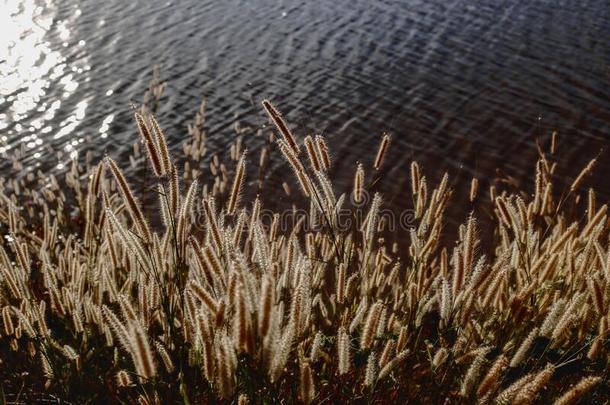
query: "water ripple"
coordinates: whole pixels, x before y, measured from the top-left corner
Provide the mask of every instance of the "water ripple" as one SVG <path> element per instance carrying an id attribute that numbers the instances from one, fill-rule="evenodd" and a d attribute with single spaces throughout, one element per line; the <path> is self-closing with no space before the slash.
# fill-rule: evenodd
<path id="1" fill-rule="evenodd" d="M 381 1 L 349 0 L 310 2 L 291 0 L 276 2 L 260 0 L 184 1 L 0 0 L 0 24 L 4 36 L 0 48 L 0 153 L 25 144 L 28 163 L 57 166 L 56 157 L 44 152 L 48 146 L 74 157 L 85 145 L 98 153 L 127 153 L 135 132 L 130 117 L 130 100 L 140 101 L 156 63 L 170 86 L 159 114 L 173 145 L 182 143 L 186 122 L 193 116 L 202 97 L 207 97 L 211 148 L 223 148 L 235 138 L 231 123 L 237 117 L 259 127 L 267 123 L 257 103 L 266 96 L 278 104 L 300 137 L 315 132 L 329 136 L 338 172 L 346 172 L 346 189 L 357 159 L 368 163 L 383 131 L 395 135 L 387 172 L 401 181 L 388 183 L 383 191 L 396 196 L 405 189 L 409 160 L 414 157 L 440 172 L 445 168 L 457 174 L 458 184 L 472 175 L 493 175 L 497 166 L 524 180 L 531 178 L 531 160 L 536 157 L 535 137 L 547 140 L 553 130 L 559 130 L 562 152 L 575 170 L 610 140 L 610 5 L 607 1 L 527 0 L 385 0 Z M 283 165 L 276 161 L 271 181 L 280 181 Z M 610 170 L 610 161 L 602 156 L 600 171 Z"/>

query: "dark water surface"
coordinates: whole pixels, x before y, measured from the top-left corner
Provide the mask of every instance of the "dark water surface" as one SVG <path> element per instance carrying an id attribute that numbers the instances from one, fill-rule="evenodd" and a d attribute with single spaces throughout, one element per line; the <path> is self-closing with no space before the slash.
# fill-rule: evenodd
<path id="1" fill-rule="evenodd" d="M 151 76 L 151 66 L 158 64 L 168 87 L 159 115 L 173 146 L 178 147 L 187 135 L 186 122 L 192 119 L 203 96 L 208 100 L 207 125 L 212 153 L 235 140 L 233 126 L 235 119 L 259 128 L 267 123 L 259 102 L 270 97 L 285 114 L 299 137 L 315 132 L 329 136 L 336 172 L 342 174 L 344 189 L 350 184 L 357 159 L 363 161 L 369 172 L 382 131 L 394 135 L 380 188 L 391 205 L 407 197 L 409 160 L 416 157 L 433 180 L 449 169 L 462 199 L 472 175 L 493 179 L 497 168 L 531 186 L 536 155 L 535 138 L 548 142 L 553 129 L 558 131 L 560 157 L 566 176 L 572 176 L 610 141 L 610 2 L 603 0 L 564 1 L 560 0 L 440 0 L 228 1 L 4 0 L 0 4 L 0 153 L 25 145 L 28 165 L 61 169 L 63 161 L 47 151 L 47 145 L 73 156 L 87 148 L 118 155 L 127 152 L 136 135 L 128 101 L 140 101 Z M 603 150 L 596 176 L 589 183 L 598 185 L 604 199 L 610 196 L 610 184 L 604 181 L 610 167 L 610 156 Z M 256 150 L 260 138 L 245 139 L 250 150 Z M 279 158 L 272 170 L 283 173 Z"/>

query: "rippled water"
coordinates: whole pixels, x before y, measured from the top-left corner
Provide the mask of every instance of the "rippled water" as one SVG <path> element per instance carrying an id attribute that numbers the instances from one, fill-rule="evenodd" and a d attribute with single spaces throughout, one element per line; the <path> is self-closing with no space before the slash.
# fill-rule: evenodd
<path id="1" fill-rule="evenodd" d="M 179 145 L 186 135 L 186 123 L 193 117 L 202 97 L 208 98 L 208 125 L 212 149 L 222 148 L 236 137 L 231 125 L 238 119 L 259 128 L 267 122 L 258 103 L 267 96 L 277 104 L 300 137 L 313 131 L 329 136 L 337 172 L 344 174 L 346 188 L 358 159 L 369 166 L 382 131 L 393 134 L 393 144 L 388 157 L 382 189 L 390 202 L 405 198 L 409 160 L 415 156 L 435 179 L 445 168 L 454 174 L 456 189 L 466 192 L 471 175 L 492 178 L 498 168 L 519 180 L 532 181 L 532 168 L 536 156 L 535 137 L 547 142 L 553 130 L 558 130 L 560 157 L 571 176 L 610 141 L 610 4 L 605 0 L 564 1 L 560 0 L 403 0 L 265 1 L 261 0 L 185 1 L 3 0 L 0 4 L 0 153 L 25 144 L 29 167 L 61 165 L 57 157 L 47 152 L 47 145 L 75 157 L 87 144 L 100 154 L 126 152 L 136 133 L 130 114 L 129 100 L 140 101 L 151 75 L 151 66 L 158 64 L 169 86 L 159 114 L 173 145 Z M 610 168 L 607 152 L 603 152 L 594 183 L 608 188 L 602 177 Z M 251 151 L 258 140 L 245 140 Z"/>

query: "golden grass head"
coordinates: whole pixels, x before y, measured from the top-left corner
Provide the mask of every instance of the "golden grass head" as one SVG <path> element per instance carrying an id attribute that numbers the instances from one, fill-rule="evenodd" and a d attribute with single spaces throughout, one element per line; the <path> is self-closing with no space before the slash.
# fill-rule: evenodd
<path id="1" fill-rule="evenodd" d="M 391 139 L 390 135 L 386 134 L 384 134 L 380 143 L 378 149 L 373 166 L 375 170 L 379 170 L 383 162 L 383 160 L 386 154 L 390 144 Z"/>
<path id="2" fill-rule="evenodd" d="M 486 208 L 471 204 L 477 195 L 478 181 L 472 181 L 466 201 L 453 201 L 448 173 L 435 186 L 428 181 L 415 161 L 410 168 L 412 198 L 385 195 L 386 201 L 405 201 L 405 209 L 415 208 L 405 228 L 409 241 L 394 241 L 388 229 L 392 210 L 382 209 L 381 182 L 388 181 L 381 170 L 391 139 L 385 134 L 375 159 L 376 181 L 366 187 L 375 195 L 366 202 L 364 168 L 358 164 L 353 180 L 354 207 L 344 208 L 346 196 L 331 180 L 346 173 L 333 173 L 327 143 L 321 136 L 305 137 L 308 158 L 301 157 L 297 142 L 278 111 L 267 100 L 262 104 L 280 133 L 279 146 L 307 200 L 294 200 L 290 214 L 303 214 L 293 223 L 286 223 L 285 212 L 265 209 L 262 197 L 240 203 L 248 172 L 244 146 L 237 140 L 225 154 L 218 151 L 208 167 L 200 161 L 206 150 L 203 108 L 189 126 L 190 137 L 183 149 L 185 162 L 170 159 L 165 137 L 154 117 L 135 116 L 154 175 L 149 188 L 158 191 L 160 201 L 141 205 L 119 164 L 109 157 L 101 165 L 74 163 L 64 180 L 40 178 L 4 179 L 0 195 L 0 223 L 7 232 L 0 248 L 1 359 L 19 359 L 2 363 L 10 376 L 27 368 L 29 377 L 55 394 L 77 403 L 87 399 L 74 393 L 85 387 L 99 398 L 116 397 L 127 402 L 160 403 L 182 398 L 186 401 L 250 400 L 316 402 L 318 393 L 336 403 L 366 396 L 374 403 L 398 397 L 414 402 L 433 402 L 437 396 L 450 402 L 521 403 L 557 398 L 560 405 L 582 401 L 602 380 L 591 372 L 603 369 L 608 354 L 608 284 L 610 269 L 608 210 L 591 191 L 585 204 L 579 204 L 577 193 L 594 163 L 573 182 L 572 191 L 557 199 L 553 191 L 555 165 L 541 154 L 532 190 L 507 191 L 497 182 Z M 447 232 L 449 204 L 467 218 L 454 236 Z M 566 380 L 581 381 L 571 387 L 555 383 L 554 374 L 560 368 Z M 557 352 L 564 359 L 580 358 L 576 368 L 557 364 Z M 342 227 L 341 220 L 346 211 L 357 226 Z M 312 231 L 306 224 L 314 218 L 322 226 Z M 492 226 L 493 236 L 485 240 L 484 225 Z M 494 211 L 500 221 L 482 223 Z M 90 384 L 110 375 L 109 384 Z M 110 182 L 103 177 L 106 168 L 111 174 Z M 60 388 L 72 382 L 70 392 Z"/>
<path id="3" fill-rule="evenodd" d="M 270 103 L 270 101 L 265 99 L 262 102 L 263 107 L 275 125 L 282 136 L 283 136 L 284 140 L 293 153 L 298 156 L 300 152 L 300 149 L 293 135 L 289 129 L 282 116 L 278 110 Z"/>

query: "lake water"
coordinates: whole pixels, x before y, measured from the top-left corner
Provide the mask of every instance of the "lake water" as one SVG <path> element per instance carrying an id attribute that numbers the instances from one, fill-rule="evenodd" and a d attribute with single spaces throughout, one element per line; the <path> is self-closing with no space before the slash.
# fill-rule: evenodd
<path id="1" fill-rule="evenodd" d="M 187 137 L 186 124 L 192 119 L 203 97 L 207 98 L 207 122 L 211 152 L 220 150 L 236 138 L 232 124 L 237 120 L 257 128 L 268 124 L 259 102 L 269 97 L 286 116 L 298 137 L 320 132 L 330 139 L 339 188 L 348 188 L 358 159 L 369 169 L 382 132 L 392 133 L 393 141 L 379 186 L 390 206 L 408 198 L 408 164 L 413 157 L 420 161 L 429 177 L 437 180 L 444 170 L 450 170 L 458 198 L 465 198 L 470 177 L 480 175 L 484 192 L 498 169 L 531 187 L 536 156 L 535 138 L 548 144 L 552 131 L 558 131 L 559 158 L 565 169 L 563 185 L 609 143 L 610 131 L 610 2 L 604 0 L 440 0 L 228 1 L 0 0 L 0 153 L 25 145 L 27 166 L 61 170 L 63 160 L 48 152 L 49 146 L 68 157 L 91 147 L 99 156 L 106 152 L 120 157 L 127 153 L 137 133 L 131 117 L 130 100 L 140 101 L 156 64 L 168 86 L 158 115 L 174 148 Z M 600 186 L 603 198 L 610 196 L 610 188 L 604 178 L 610 167 L 608 151 L 602 151 L 597 173 L 588 183 Z M 276 158 L 270 180 L 278 182 L 285 166 Z M 256 150 L 259 137 L 244 140 L 250 150 Z M 455 215 L 465 217 L 468 209 Z"/>

